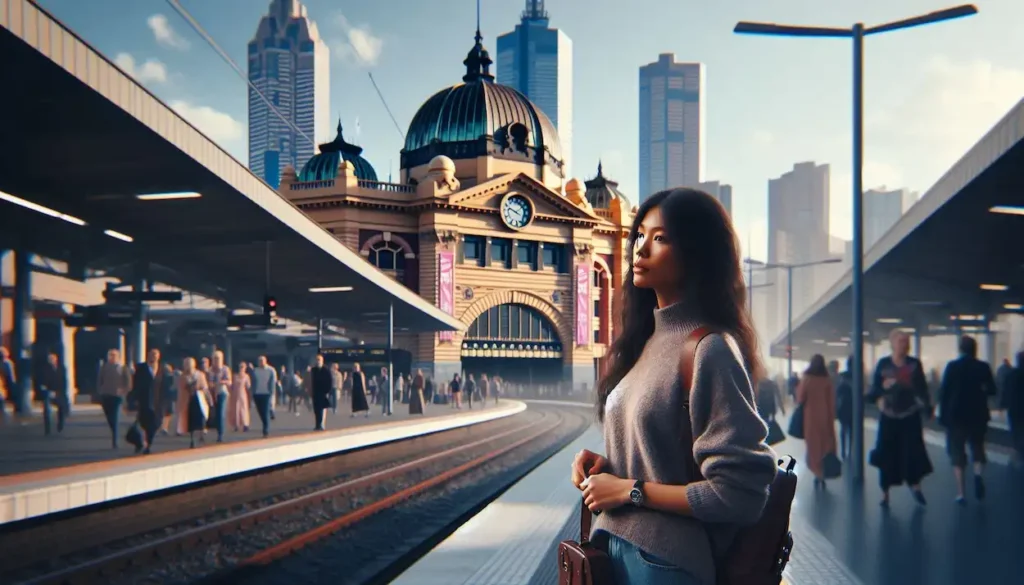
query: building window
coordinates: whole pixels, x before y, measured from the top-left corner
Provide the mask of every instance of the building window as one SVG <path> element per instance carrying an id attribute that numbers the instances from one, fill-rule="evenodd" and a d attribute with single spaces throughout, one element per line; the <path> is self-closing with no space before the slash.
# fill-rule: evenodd
<path id="1" fill-rule="evenodd" d="M 558 337 L 554 327 L 550 320 L 535 309 L 524 305 L 510 304 L 505 304 L 493 307 L 483 313 L 472 323 L 468 329 L 466 338 L 474 340 L 540 342 L 550 342 L 557 341 Z"/>
<path id="2" fill-rule="evenodd" d="M 396 243 L 382 240 L 371 247 L 369 251 L 368 260 L 374 265 L 400 282 L 404 282 L 406 257 L 404 250 Z"/>
<path id="3" fill-rule="evenodd" d="M 519 241 L 517 244 L 517 250 L 518 264 L 523 265 L 530 266 L 531 268 L 535 267 L 537 252 L 537 242 L 529 242 Z"/>
<path id="4" fill-rule="evenodd" d="M 511 255 L 511 242 L 508 240 L 494 238 L 491 242 L 491 260 L 508 266 Z"/>
<path id="5" fill-rule="evenodd" d="M 478 264 L 480 263 L 484 255 L 485 243 L 483 238 L 479 236 L 470 236 L 466 235 L 463 240 L 463 260 Z"/>
<path id="6" fill-rule="evenodd" d="M 567 264 L 564 245 L 559 244 L 545 243 L 543 252 L 544 262 L 544 266 L 553 268 L 560 273 L 569 273 Z"/>

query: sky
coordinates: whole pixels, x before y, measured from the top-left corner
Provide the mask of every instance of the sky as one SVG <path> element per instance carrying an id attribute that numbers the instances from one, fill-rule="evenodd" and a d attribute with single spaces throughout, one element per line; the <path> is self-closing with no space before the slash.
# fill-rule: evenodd
<path id="1" fill-rule="evenodd" d="M 564 30 L 574 44 L 574 173 L 585 179 L 595 174 L 598 160 L 632 200 L 638 201 L 638 68 L 668 51 L 680 60 L 706 63 L 706 180 L 720 180 L 734 186 L 733 214 L 738 234 L 753 257 L 765 258 L 767 182 L 803 160 L 831 164 L 831 233 L 849 239 L 851 198 L 852 53 L 849 40 L 772 38 L 734 35 L 731 28 L 740 20 L 844 27 L 860 21 L 870 26 L 951 6 L 952 0 L 630 0 L 546 0 L 552 26 Z M 865 187 L 905 187 L 923 194 L 1024 96 L 1024 36 L 1018 32 L 1024 9 L 1022 0 L 979 0 L 977 16 L 868 38 L 865 57 Z M 475 28 L 475 0 L 306 0 L 305 4 L 331 51 L 331 126 L 322 130 L 329 135 L 340 116 L 348 140 L 360 144 L 381 178 L 397 172 L 403 139 L 369 80 L 371 73 L 403 133 L 419 106 L 436 91 L 459 82 Z M 241 76 L 163 0 L 37 0 L 44 7 L 235 156 L 246 163 L 247 87 Z M 271 0 L 180 0 L 182 4 L 244 73 L 246 48 Z M 524 0 L 481 0 L 484 44 L 494 53 L 496 36 L 515 28 Z"/>

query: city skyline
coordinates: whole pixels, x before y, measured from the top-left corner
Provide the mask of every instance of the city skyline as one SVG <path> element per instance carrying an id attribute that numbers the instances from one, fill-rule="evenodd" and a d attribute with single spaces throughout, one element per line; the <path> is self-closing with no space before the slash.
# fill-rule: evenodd
<path id="1" fill-rule="evenodd" d="M 708 177 L 728 182 L 734 189 L 733 217 L 744 242 L 752 235 L 751 256 L 767 257 L 767 202 L 765 182 L 800 161 L 815 160 L 833 165 L 830 232 L 846 239 L 850 233 L 849 53 L 844 43 L 823 43 L 808 52 L 806 42 L 739 37 L 731 33 L 738 19 L 845 26 L 852 22 L 880 22 L 940 8 L 934 0 L 911 0 L 899 7 L 877 0 L 848 5 L 823 5 L 809 0 L 758 2 L 743 0 L 695 11 L 693 2 L 643 0 L 636 10 L 624 11 L 615 0 L 565 0 L 556 4 L 559 26 L 574 38 L 575 127 L 574 132 L 574 174 L 583 175 L 602 159 L 606 175 L 620 181 L 622 191 L 637 200 L 637 68 L 661 52 L 675 52 L 683 60 L 704 62 L 708 69 Z M 981 5 L 981 15 L 957 24 L 956 36 L 943 27 L 927 27 L 911 35 L 891 35 L 872 43 L 867 54 L 865 187 L 900 186 L 923 193 L 1024 94 L 1024 70 L 1019 61 L 1024 45 L 1011 24 L 1024 18 L 1024 5 L 1006 0 L 992 0 Z M 365 156 L 381 171 L 396 167 L 405 129 L 421 101 L 457 73 L 475 24 L 475 4 L 466 0 L 441 0 L 441 4 L 407 6 L 396 19 L 393 1 L 342 6 L 322 0 L 305 2 L 332 54 L 331 102 L 328 129 L 341 116 L 349 140 L 365 148 Z M 72 0 L 40 0 L 43 5 L 240 160 L 246 161 L 246 83 L 162 1 L 147 0 L 129 4 L 98 0 L 86 6 Z M 183 2 L 230 57 L 245 70 L 245 46 L 267 5 L 236 0 L 215 3 Z M 481 23 L 486 42 L 493 48 L 497 32 L 504 32 L 520 19 L 523 3 L 484 2 Z M 388 103 L 384 109 L 368 71 Z"/>
<path id="2" fill-rule="evenodd" d="M 549 27 L 549 16 L 543 0 L 525 0 L 525 6 L 520 22 L 515 27 L 514 31 L 499 35 L 496 44 L 496 82 L 514 88 L 524 94 L 548 116 L 555 125 L 558 132 L 564 157 L 564 171 L 567 177 L 572 176 L 573 102 L 573 52 L 571 39 L 560 29 Z"/>

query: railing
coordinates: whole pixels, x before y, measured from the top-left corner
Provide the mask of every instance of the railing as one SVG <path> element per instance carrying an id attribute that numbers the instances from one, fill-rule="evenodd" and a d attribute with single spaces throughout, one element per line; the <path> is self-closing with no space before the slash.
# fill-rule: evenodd
<path id="1" fill-rule="evenodd" d="M 358 180 L 358 186 L 367 189 L 379 190 L 387 192 L 400 193 L 404 193 L 408 194 L 415 193 L 416 187 L 414 186 L 377 181 L 367 180 Z"/>
<path id="2" fill-rule="evenodd" d="M 305 182 L 297 182 L 289 185 L 289 190 L 311 190 L 329 188 L 335 186 L 335 180 L 331 179 L 332 180 L 324 180 Z"/>

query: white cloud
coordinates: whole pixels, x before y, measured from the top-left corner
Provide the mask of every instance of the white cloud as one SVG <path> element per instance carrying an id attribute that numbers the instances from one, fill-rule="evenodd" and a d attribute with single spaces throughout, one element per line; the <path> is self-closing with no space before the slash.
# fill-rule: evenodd
<path id="1" fill-rule="evenodd" d="M 206 106 L 198 105 L 182 100 L 170 101 L 170 107 L 207 136 L 224 148 L 235 154 L 234 151 L 244 136 L 244 128 L 243 124 L 228 114 Z"/>
<path id="2" fill-rule="evenodd" d="M 153 14 L 147 20 L 147 24 L 154 36 L 157 43 L 164 47 L 181 50 L 187 50 L 190 45 L 189 41 L 180 35 L 174 30 L 165 16 L 161 14 Z"/>
<path id="3" fill-rule="evenodd" d="M 168 78 L 167 70 L 165 65 L 157 59 L 149 59 L 141 64 L 137 64 L 133 56 L 127 53 L 122 52 L 117 54 L 114 59 L 115 64 L 125 72 L 139 82 L 144 84 L 151 83 L 166 83 Z"/>
<path id="4" fill-rule="evenodd" d="M 1024 96 L 1024 70 L 998 66 L 984 59 L 958 63 L 943 56 L 936 56 L 926 61 L 913 92 L 898 106 L 883 111 L 871 120 L 879 131 L 926 144 L 935 150 L 933 154 L 941 157 L 947 168 L 983 137 L 986 132 Z"/>
<path id="5" fill-rule="evenodd" d="M 383 39 L 375 35 L 368 25 L 352 25 L 344 15 L 339 14 L 335 19 L 344 39 L 333 42 L 335 55 L 346 62 L 365 67 L 376 65 L 380 56 L 383 46 Z"/>
<path id="6" fill-rule="evenodd" d="M 769 131 L 760 129 L 753 132 L 750 138 L 752 144 L 756 146 L 767 146 L 773 144 L 775 140 L 774 135 Z"/>

